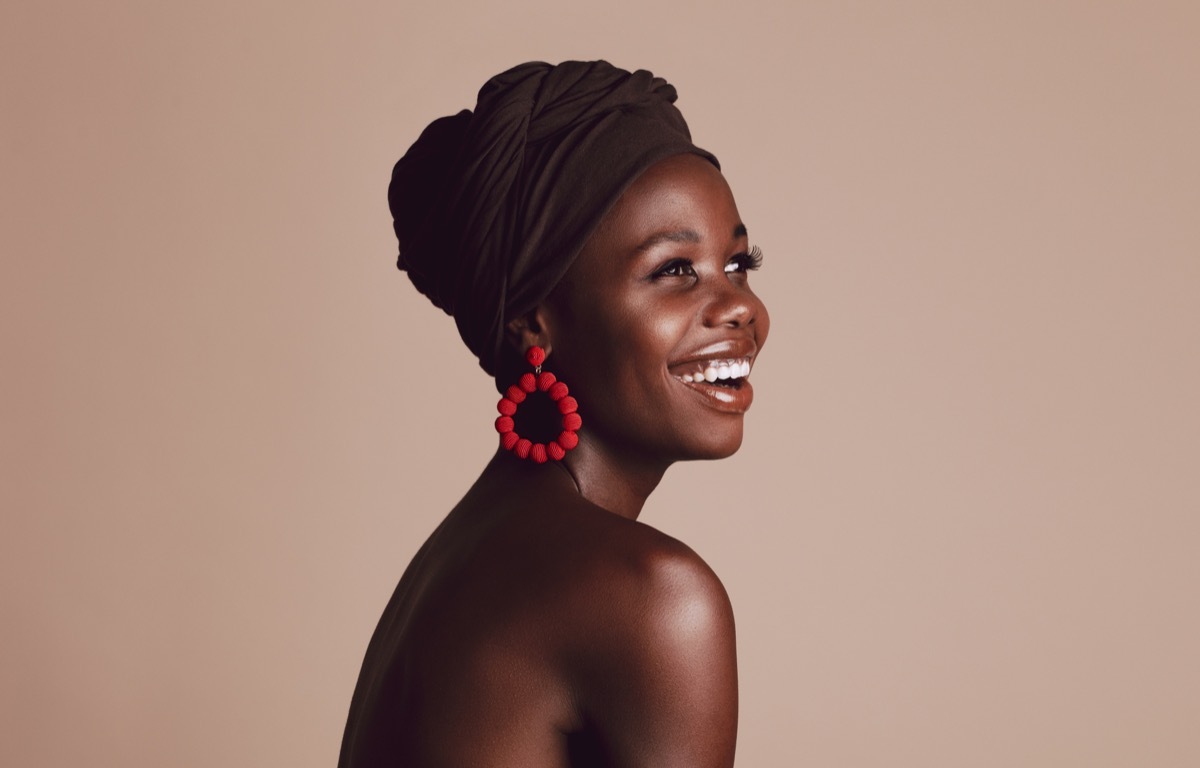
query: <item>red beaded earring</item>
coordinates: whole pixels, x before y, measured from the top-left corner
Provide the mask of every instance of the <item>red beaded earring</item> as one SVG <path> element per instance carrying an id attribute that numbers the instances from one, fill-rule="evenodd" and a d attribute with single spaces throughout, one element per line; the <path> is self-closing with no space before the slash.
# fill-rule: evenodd
<path id="1" fill-rule="evenodd" d="M 497 406 L 500 416 L 496 419 L 495 426 L 500 435 L 501 445 L 523 459 L 530 459 L 540 464 L 552 459 L 556 461 L 562 460 L 566 452 L 576 447 L 579 443 L 577 432 L 582 423 L 576 399 L 568 395 L 567 384 L 557 380 L 553 373 L 540 370 L 546 356 L 542 347 L 531 346 L 526 354 L 526 360 L 535 370 L 531 373 L 524 373 L 515 385 L 509 386 L 505 394 L 499 401 Z M 556 405 L 561 416 L 562 431 L 557 438 L 545 443 L 534 443 L 514 431 L 514 415 L 527 396 L 539 390 L 545 392 Z"/>

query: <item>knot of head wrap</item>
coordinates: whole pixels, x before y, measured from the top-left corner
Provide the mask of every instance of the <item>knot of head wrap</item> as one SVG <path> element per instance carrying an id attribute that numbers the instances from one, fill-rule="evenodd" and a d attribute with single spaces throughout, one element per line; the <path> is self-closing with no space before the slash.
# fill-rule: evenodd
<path id="1" fill-rule="evenodd" d="M 399 246 L 398 268 L 406 271 L 416 288 L 455 320 L 461 336 L 487 373 L 494 374 L 506 322 L 535 308 L 564 276 L 594 228 L 623 192 L 642 172 L 658 161 L 677 154 L 696 153 L 717 164 L 715 157 L 692 144 L 686 122 L 674 105 L 676 89 L 643 69 L 630 73 L 604 62 L 524 63 L 489 80 L 479 92 L 476 108 L 433 121 L 395 166 L 388 194 Z"/>

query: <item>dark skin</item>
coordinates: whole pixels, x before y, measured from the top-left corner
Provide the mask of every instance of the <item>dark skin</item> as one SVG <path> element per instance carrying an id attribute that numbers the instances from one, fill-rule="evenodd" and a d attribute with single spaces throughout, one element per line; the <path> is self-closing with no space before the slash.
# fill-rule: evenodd
<path id="1" fill-rule="evenodd" d="M 683 377 L 720 361 L 753 360 L 768 335 L 768 313 L 748 286 L 748 242 L 732 196 L 720 172 L 699 156 L 682 155 L 659 162 L 635 181 L 601 223 L 560 285 L 542 305 L 507 326 L 517 352 L 537 344 L 549 353 L 545 366 L 570 385 L 584 419 L 579 446 L 562 461 L 539 466 L 501 450 L 414 557 L 386 610 L 368 650 L 352 705 L 340 763 L 341 767 L 590 766 L 718 768 L 733 765 L 737 718 L 737 689 L 733 614 L 727 594 L 713 571 L 688 546 L 636 520 L 646 500 L 674 461 L 727 457 L 740 447 L 749 382 L 689 383 Z"/>

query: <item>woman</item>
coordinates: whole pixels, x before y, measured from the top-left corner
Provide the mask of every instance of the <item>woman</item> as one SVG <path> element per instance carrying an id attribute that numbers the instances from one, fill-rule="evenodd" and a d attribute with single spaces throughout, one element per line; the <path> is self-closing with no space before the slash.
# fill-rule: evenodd
<path id="1" fill-rule="evenodd" d="M 352 702 L 340 766 L 732 766 L 737 705 L 733 615 L 727 595 L 713 571 L 686 545 L 636 520 L 648 495 L 675 460 L 724 458 L 738 449 L 752 392 L 747 376 L 767 336 L 768 314 L 748 286 L 748 272 L 760 264 L 715 158 L 692 144 L 670 85 L 646 72 L 628 73 L 604 62 L 520 65 L 486 83 L 475 109 L 433 122 L 396 166 L 389 195 L 400 246 L 399 264 L 423 293 L 455 318 L 463 338 L 505 395 L 498 405 L 501 446 L 472 487 L 420 549 L 402 578 L 370 643 Z"/>

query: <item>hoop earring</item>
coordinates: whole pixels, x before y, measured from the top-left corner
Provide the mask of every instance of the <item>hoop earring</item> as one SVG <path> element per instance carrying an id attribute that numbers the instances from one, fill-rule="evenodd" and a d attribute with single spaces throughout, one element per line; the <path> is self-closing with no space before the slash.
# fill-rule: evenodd
<path id="1" fill-rule="evenodd" d="M 495 422 L 495 428 L 500 434 L 501 446 L 522 459 L 530 459 L 540 464 L 550 460 L 561 461 L 566 453 L 578 445 L 577 431 L 582 423 L 576 399 L 568 395 L 568 387 L 564 382 L 558 381 L 553 373 L 540 369 L 546 356 L 542 347 L 532 346 L 524 356 L 535 371 L 524 373 L 515 385 L 510 385 L 496 406 L 500 415 Z M 537 391 L 545 392 L 555 404 L 560 414 L 562 431 L 557 438 L 545 443 L 534 443 L 515 432 L 514 416 L 528 395 Z"/>

